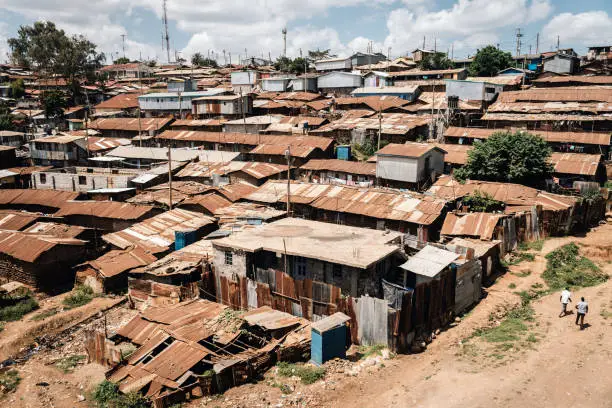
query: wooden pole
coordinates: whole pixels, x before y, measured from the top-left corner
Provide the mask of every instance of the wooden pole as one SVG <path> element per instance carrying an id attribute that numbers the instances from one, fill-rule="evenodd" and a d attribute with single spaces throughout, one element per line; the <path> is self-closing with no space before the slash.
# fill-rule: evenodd
<path id="1" fill-rule="evenodd" d="M 169 210 L 173 210 L 172 195 L 172 167 L 171 150 L 171 146 L 169 143 L 168 148 L 168 166 L 169 186 Z"/>
<path id="2" fill-rule="evenodd" d="M 290 201 L 290 183 L 291 161 L 291 156 L 290 147 L 289 145 L 286 152 L 287 166 L 287 200 L 286 207 L 287 217 L 290 217 L 291 204 Z"/>

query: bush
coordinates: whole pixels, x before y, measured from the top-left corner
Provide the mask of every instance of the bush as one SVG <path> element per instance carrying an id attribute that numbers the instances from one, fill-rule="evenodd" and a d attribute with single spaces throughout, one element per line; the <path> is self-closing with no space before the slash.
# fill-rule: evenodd
<path id="1" fill-rule="evenodd" d="M 0 374 L 0 394 L 4 394 L 15 391 L 17 387 L 21 380 L 21 379 L 17 370 L 12 369 L 4 373 Z"/>
<path id="2" fill-rule="evenodd" d="M 109 381 L 105 380 L 97 386 L 93 393 L 92 397 L 96 404 L 96 407 L 101 408 L 149 408 L 150 406 L 148 401 L 138 393 L 133 393 L 121 394 L 117 385 Z"/>
<path id="3" fill-rule="evenodd" d="M 315 367 L 303 365 L 292 364 L 284 362 L 277 363 L 278 370 L 278 374 L 282 377 L 289 377 L 296 376 L 300 378 L 303 384 L 312 384 L 321 379 L 324 378 L 326 372 L 325 368 L 321 367 Z"/>
<path id="4" fill-rule="evenodd" d="M 39 306 L 36 300 L 31 297 L 29 294 L 27 297 L 19 301 L 13 305 L 0 308 L 0 321 L 15 321 L 19 320 L 26 314 L 38 308 Z"/>
<path id="5" fill-rule="evenodd" d="M 77 365 L 86 359 L 86 355 L 74 355 L 63 358 L 55 363 L 55 366 L 61 370 L 65 373 L 70 373 L 75 369 Z"/>
<path id="6" fill-rule="evenodd" d="M 88 286 L 84 285 L 77 285 L 69 295 L 64 298 L 63 303 L 67 309 L 70 309 L 82 306 L 90 302 L 94 297 L 92 288 Z"/>
<path id="7" fill-rule="evenodd" d="M 574 243 L 570 243 L 559 248 L 546 255 L 547 261 L 547 270 L 541 275 L 551 289 L 560 289 L 568 286 L 581 287 L 585 287 L 594 286 L 604 282 L 608 279 L 608 275 L 603 272 L 589 259 L 579 255 L 579 247 Z"/>
<path id="8" fill-rule="evenodd" d="M 471 212 L 498 212 L 503 211 L 505 207 L 505 203 L 498 201 L 494 199 L 487 193 L 481 193 L 478 189 L 471 194 L 464 197 L 461 204 L 468 206 Z"/>
<path id="9" fill-rule="evenodd" d="M 30 319 L 33 321 L 40 321 L 57 314 L 60 311 L 56 308 L 52 308 L 37 314 Z"/>

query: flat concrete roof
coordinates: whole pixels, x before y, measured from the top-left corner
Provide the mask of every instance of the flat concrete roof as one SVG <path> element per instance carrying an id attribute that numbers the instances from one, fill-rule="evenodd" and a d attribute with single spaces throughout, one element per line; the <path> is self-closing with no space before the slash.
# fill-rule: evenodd
<path id="1" fill-rule="evenodd" d="M 384 231 L 340 225 L 294 218 L 287 218 L 234 234 L 229 237 L 214 241 L 213 246 L 243 250 L 249 252 L 256 252 L 262 250 L 320 260 L 364 269 L 399 250 L 399 246 L 389 243 L 403 235 L 398 232 Z"/>

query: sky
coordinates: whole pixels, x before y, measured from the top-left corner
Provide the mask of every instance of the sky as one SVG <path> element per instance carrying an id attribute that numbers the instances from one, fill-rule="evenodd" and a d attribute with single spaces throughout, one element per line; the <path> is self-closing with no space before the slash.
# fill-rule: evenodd
<path id="1" fill-rule="evenodd" d="M 212 56 L 221 62 L 235 62 L 244 55 L 276 58 L 283 53 L 282 28 L 287 27 L 287 56 L 294 57 L 313 49 L 330 49 L 334 55 L 345 56 L 357 51 L 365 51 L 370 43 L 373 49 L 395 57 L 408 54 L 416 47 L 435 48 L 457 58 L 472 56 L 478 48 L 493 44 L 514 54 L 516 50 L 516 29 L 521 28 L 522 52 L 536 51 L 537 36 L 539 32 L 539 51 L 548 51 L 556 47 L 558 38 L 561 48 L 573 48 L 582 55 L 590 45 L 612 45 L 612 1 L 608 0 L 391 0 L 167 0 L 170 41 L 173 60 L 176 54 L 188 60 L 194 52 Z M 162 50 L 162 0 L 63 0 L 59 2 L 48 0 L 0 0 L 0 61 L 7 60 L 9 50 L 6 39 L 16 35 L 19 26 L 42 20 L 52 21 L 68 33 L 85 35 L 106 54 L 108 63 L 124 55 L 122 35 L 125 34 L 125 55 L 132 59 L 157 59 L 159 63 L 167 61 L 166 52 Z"/>

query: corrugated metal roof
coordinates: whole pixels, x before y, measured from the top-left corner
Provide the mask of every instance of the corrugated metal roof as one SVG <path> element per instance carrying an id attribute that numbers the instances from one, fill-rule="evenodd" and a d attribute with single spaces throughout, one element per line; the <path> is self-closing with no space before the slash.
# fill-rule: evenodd
<path id="1" fill-rule="evenodd" d="M 247 125 L 268 125 L 272 123 L 278 123 L 282 119 L 283 115 L 263 115 L 259 116 L 251 116 L 244 119 L 238 119 L 226 122 L 225 125 L 242 125 L 246 122 Z"/>
<path id="2" fill-rule="evenodd" d="M 459 254 L 429 245 L 427 245 L 416 254 L 409 258 L 407 262 L 399 267 L 419 275 L 433 278 L 460 257 Z"/>
<path id="3" fill-rule="evenodd" d="M 504 102 L 498 101 L 488 108 L 488 113 L 498 113 L 502 112 L 509 113 L 528 113 L 532 114 L 545 113 L 554 113 L 577 112 L 595 114 L 612 113 L 612 102 L 586 102 L 564 101 L 528 102 Z"/>
<path id="4" fill-rule="evenodd" d="M 141 218 L 150 213 L 155 208 L 151 206 L 137 205 L 115 201 L 71 201 L 64 204 L 56 214 L 58 216 L 84 215 L 93 217 L 126 220 L 136 220 Z"/>
<path id="5" fill-rule="evenodd" d="M 254 155 L 266 155 L 285 156 L 288 146 L 280 145 L 272 145 L 260 144 L 248 153 Z M 317 148 L 313 147 L 299 146 L 290 146 L 290 156 L 293 157 L 306 158 L 313 154 Z"/>
<path id="6" fill-rule="evenodd" d="M 407 142 L 404 144 L 394 144 L 392 143 L 385 146 L 374 154 L 378 156 L 400 156 L 404 157 L 417 158 L 422 156 L 432 150 L 436 149 L 445 152 L 442 149 L 434 144 L 426 143 Z"/>
<path id="7" fill-rule="evenodd" d="M 581 114 L 542 113 L 537 114 L 525 113 L 487 113 L 482 116 L 481 120 L 492 121 L 519 122 L 559 122 L 563 121 L 578 122 L 589 122 L 612 121 L 612 115 L 608 114 L 589 115 Z"/>
<path id="8" fill-rule="evenodd" d="M 527 90 L 503 92 L 499 94 L 497 101 L 502 103 L 523 102 L 612 102 L 612 87 L 596 87 L 590 86 L 588 87 L 566 87 L 544 88 L 531 88 Z"/>
<path id="9" fill-rule="evenodd" d="M 311 324 L 311 328 L 315 330 L 320 333 L 322 333 L 345 324 L 352 319 L 350 317 L 341 312 L 337 312 L 320 320 Z"/>
<path id="10" fill-rule="evenodd" d="M 596 154 L 564 153 L 553 152 L 549 160 L 554 164 L 554 172 L 559 173 L 577 175 L 583 175 L 594 176 L 602 162 L 602 155 Z"/>
<path id="11" fill-rule="evenodd" d="M 124 250 L 112 250 L 96 259 L 79 266 L 89 265 L 94 269 L 102 276 L 106 278 L 112 277 L 135 268 L 144 266 L 154 262 L 158 259 L 155 256 L 144 249 L 139 247 L 135 247 Z"/>
<path id="12" fill-rule="evenodd" d="M 20 175 L 29 175 L 33 173 L 34 172 L 43 172 L 53 168 L 53 166 L 31 166 L 27 167 L 15 167 L 7 169 L 9 170 Z"/>
<path id="13" fill-rule="evenodd" d="M 171 124 L 171 128 L 180 127 L 193 127 L 220 126 L 228 120 L 224 119 L 202 119 L 196 120 L 186 119 L 182 120 L 180 119 L 175 121 Z"/>
<path id="14" fill-rule="evenodd" d="M 574 76 L 571 75 L 567 76 L 553 76 L 545 78 L 540 78 L 532 80 L 532 84 L 560 84 L 558 83 L 569 84 L 573 83 L 582 84 L 612 85 L 612 76 Z"/>
<path id="15" fill-rule="evenodd" d="M 15 231 L 0 231 L 0 252 L 25 262 L 34 263 L 42 255 L 48 251 L 59 245 L 70 247 L 71 246 L 82 246 L 86 244 L 86 241 L 70 238 L 59 238 L 47 235 L 33 234 Z"/>
<path id="16" fill-rule="evenodd" d="M 38 222 L 24 230 L 22 232 L 32 233 L 51 236 L 59 238 L 76 238 L 88 229 L 80 226 L 61 224 L 53 222 Z"/>
<path id="17" fill-rule="evenodd" d="M 94 109 L 119 109 L 117 110 L 126 109 L 134 109 L 139 107 L 138 98 L 138 94 L 134 93 L 123 93 L 115 96 L 94 106 Z"/>
<path id="18" fill-rule="evenodd" d="M 88 144 L 90 152 L 98 152 L 102 151 L 109 150 L 116 147 L 121 146 L 131 145 L 131 141 L 129 139 L 121 138 L 106 138 L 102 137 L 88 136 Z"/>
<path id="19" fill-rule="evenodd" d="M 21 205 L 35 205 L 56 208 L 60 208 L 68 201 L 76 199 L 81 194 L 73 192 L 54 190 L 45 190 L 23 189 L 4 189 L 0 195 L 0 204 Z"/>
<path id="20" fill-rule="evenodd" d="M 468 152 L 472 150 L 473 146 L 468 145 L 450 144 L 435 143 L 434 145 L 442 150 L 446 151 L 444 158 L 445 163 L 460 165 L 466 164 L 468 159 Z"/>
<path id="21" fill-rule="evenodd" d="M 327 150 L 334 142 L 332 139 L 317 136 L 263 135 L 223 132 L 185 131 L 166 131 L 156 137 L 159 139 L 170 140 L 180 140 L 198 142 L 204 142 L 224 144 L 240 144 L 252 146 L 257 146 L 261 144 L 276 145 L 283 145 L 317 147 L 323 150 Z M 230 154 L 232 152 L 220 152 Z M 232 159 L 227 159 L 224 161 L 229 161 Z"/>
<path id="22" fill-rule="evenodd" d="M 129 228 L 102 236 L 102 239 L 121 249 L 125 249 L 131 246 L 139 246 L 155 253 L 164 252 L 175 243 L 175 231 L 193 229 L 197 230 L 205 226 L 213 223 L 214 219 L 195 212 L 179 209 L 173 209 L 138 223 Z"/>
<path id="23" fill-rule="evenodd" d="M 158 130 L 163 128 L 173 120 L 172 118 L 140 118 L 140 126 L 138 118 L 104 118 L 102 119 L 97 119 L 89 124 L 89 128 L 100 130 L 118 130 L 138 132 L 140 130 L 144 132 L 147 132 L 151 130 Z"/>
<path id="24" fill-rule="evenodd" d="M 267 330 L 275 330 L 292 327 L 301 324 L 301 320 L 293 315 L 277 310 L 275 310 L 268 306 L 264 306 L 242 314 L 241 318 L 245 320 L 248 324 L 260 326 Z"/>
<path id="25" fill-rule="evenodd" d="M 585 144 L 604 145 L 609 145 L 611 136 L 610 132 L 562 132 L 556 131 L 534 130 L 525 131 L 524 129 L 513 128 L 507 129 L 464 128 L 460 127 L 449 127 L 444 133 L 444 137 L 455 138 L 461 138 L 486 139 L 495 132 L 507 132 L 522 131 L 540 136 L 548 142 L 574 143 Z"/>
<path id="26" fill-rule="evenodd" d="M 491 213 L 475 213 L 463 214 L 447 213 L 441 232 L 442 235 L 455 236 L 463 236 L 476 237 L 483 240 L 491 240 L 494 230 L 500 219 L 507 216 L 503 214 Z"/>
<path id="27" fill-rule="evenodd" d="M 33 213 L 10 211 L 2 210 L 4 211 L 0 211 L 0 229 L 7 230 L 13 230 L 17 231 L 35 222 L 40 218 L 40 214 Z"/>
<path id="28" fill-rule="evenodd" d="M 190 273 L 205 261 L 212 259 L 213 251 L 212 241 L 208 240 L 200 240 L 179 250 L 173 252 L 161 259 L 140 268 L 134 269 L 131 273 L 136 274 L 140 274 L 144 273 L 159 276 L 166 276 L 179 274 Z"/>
<path id="29" fill-rule="evenodd" d="M 213 193 L 198 195 L 187 199 L 183 201 L 182 205 L 196 205 L 201 207 L 207 210 L 208 212 L 213 213 L 219 209 L 228 206 L 232 204 L 232 202 L 221 196 L 217 194 Z"/>
<path id="30" fill-rule="evenodd" d="M 85 136 L 62 135 L 58 135 L 56 136 L 49 136 L 41 138 L 35 139 L 34 138 L 33 142 L 40 143 L 45 143 L 64 144 L 68 144 L 84 138 Z"/>
<path id="31" fill-rule="evenodd" d="M 507 85 L 512 86 L 521 84 L 523 78 L 523 74 L 518 74 L 516 75 L 500 75 L 493 77 L 467 77 L 466 80 L 468 81 L 481 82 L 485 82 L 493 84 L 502 85 Z"/>
<path id="32" fill-rule="evenodd" d="M 364 105 L 377 112 L 380 111 L 384 112 L 389 109 L 401 107 L 408 104 L 410 102 L 397 96 L 387 95 L 381 96 L 348 97 L 335 98 L 335 102 L 340 109 L 344 106 Z M 396 87 L 389 87 L 387 88 L 380 88 L 383 89 L 393 89 Z"/>
<path id="33" fill-rule="evenodd" d="M 319 170 L 342 172 L 352 174 L 375 176 L 376 174 L 376 163 L 358 162 L 334 159 L 312 159 L 300 167 L 301 170 L 312 170 L 321 171 Z"/>
<path id="34" fill-rule="evenodd" d="M 283 100 L 305 101 L 308 102 L 321 98 L 321 95 L 317 93 L 303 92 L 262 92 L 257 95 L 257 99 Z M 291 79 L 297 79 L 296 77 Z"/>
<path id="35" fill-rule="evenodd" d="M 348 116 L 336 120 L 317 129 L 311 131 L 312 134 L 324 134 L 328 132 L 332 132 L 338 130 L 345 130 L 362 129 L 378 131 L 380 125 L 384 134 L 391 134 L 404 135 L 408 133 L 412 130 L 425 125 L 429 124 L 429 118 L 422 116 L 413 115 L 401 113 L 382 113 L 382 127 L 379 122 L 378 115 L 374 115 L 370 117 L 364 117 L 356 118 Z"/>

